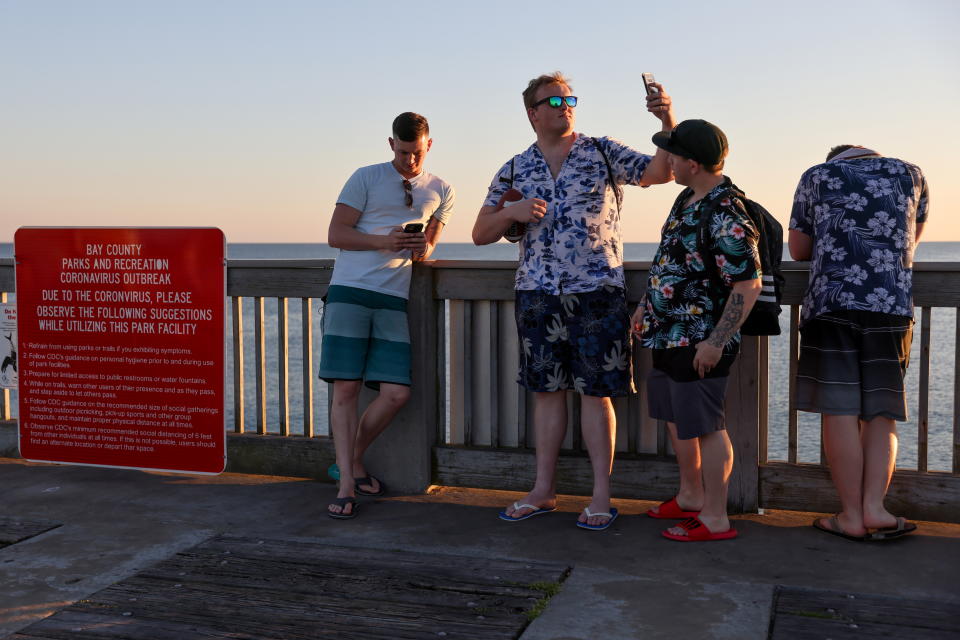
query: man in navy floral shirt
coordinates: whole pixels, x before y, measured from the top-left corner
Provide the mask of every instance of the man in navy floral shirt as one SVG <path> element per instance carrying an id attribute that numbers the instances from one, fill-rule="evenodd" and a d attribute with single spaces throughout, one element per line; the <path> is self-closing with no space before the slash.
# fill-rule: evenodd
<path id="1" fill-rule="evenodd" d="M 650 269 L 644 300 L 632 318 L 642 346 L 652 349 L 654 367 L 647 380 L 650 417 L 666 421 L 680 469 L 681 482 L 677 496 L 648 511 L 650 517 L 683 519 L 678 525 L 663 532 L 664 537 L 679 541 L 703 541 L 729 539 L 737 535 L 727 517 L 727 492 L 733 461 L 732 446 L 725 430 L 724 400 L 729 370 L 739 350 L 740 329 L 762 289 L 757 232 L 729 178 L 721 173 L 728 150 L 727 137 L 718 127 L 704 120 L 685 120 L 669 133 L 657 133 L 652 141 L 668 152 L 675 183 L 687 186 L 675 202 L 662 229 L 662 239 Z M 715 263 L 716 277 L 707 269 L 707 261 Z"/>
<path id="2" fill-rule="evenodd" d="M 797 380 L 797 409 L 823 414 L 823 443 L 842 509 L 838 515 L 814 521 L 815 528 L 855 540 L 894 538 L 917 529 L 914 524 L 888 513 L 883 504 L 895 464 L 897 445 L 896 420 L 906 420 L 904 381 L 912 337 L 912 256 L 927 216 L 928 198 L 926 180 L 917 166 L 859 146 L 844 145 L 831 149 L 826 160 L 803 173 L 796 192 L 790 224 L 790 253 L 796 260 L 811 260 L 809 282 L 801 312 L 801 349 Z"/>
<path id="3" fill-rule="evenodd" d="M 567 426 L 566 392 L 571 389 L 581 394 L 581 428 L 590 454 L 594 477 L 593 498 L 576 523 L 583 529 L 605 530 L 617 515 L 610 507 L 609 477 L 612 469 L 615 421 L 611 398 L 632 392 L 629 321 L 624 288 L 620 220 L 621 184 L 648 186 L 669 181 L 671 175 L 664 151 L 648 156 L 612 139 L 587 137 L 574 131 L 576 99 L 565 76 L 556 73 L 534 78 L 523 93 L 525 112 L 536 134 L 536 142 L 502 166 L 495 176 L 472 233 L 477 245 L 496 243 L 515 222 L 527 225 L 520 241 L 520 263 L 516 277 L 516 312 L 521 349 L 519 383 L 535 393 L 534 414 L 538 474 L 533 491 L 500 514 L 504 520 L 517 521 L 556 509 L 556 465 Z M 645 102 L 648 110 L 659 119 L 664 130 L 672 128 L 674 119 L 670 98 L 657 83 Z M 496 205 L 510 187 L 521 192 L 523 199 L 504 209 Z"/>

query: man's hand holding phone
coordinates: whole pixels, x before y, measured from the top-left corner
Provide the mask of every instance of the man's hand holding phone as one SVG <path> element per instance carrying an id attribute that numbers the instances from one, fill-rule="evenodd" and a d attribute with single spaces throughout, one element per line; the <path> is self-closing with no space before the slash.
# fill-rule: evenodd
<path id="1" fill-rule="evenodd" d="M 648 72 L 643 72 L 642 77 L 646 93 L 647 110 L 661 120 L 665 130 L 671 130 L 676 124 L 672 107 L 672 101 L 670 97 L 664 90 L 663 85 L 655 81 L 653 74 Z"/>
<path id="2" fill-rule="evenodd" d="M 410 223 L 402 227 L 395 227 L 385 238 L 384 250 L 397 252 L 409 250 L 414 253 L 422 253 L 426 247 L 426 241 L 422 223 Z"/>

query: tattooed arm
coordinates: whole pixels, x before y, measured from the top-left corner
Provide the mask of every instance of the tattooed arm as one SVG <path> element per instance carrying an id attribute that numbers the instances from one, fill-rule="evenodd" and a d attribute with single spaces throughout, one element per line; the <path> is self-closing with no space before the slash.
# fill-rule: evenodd
<path id="1" fill-rule="evenodd" d="M 706 340 L 697 344 L 693 365 L 701 378 L 715 366 L 722 356 L 724 346 L 732 339 L 746 318 L 760 294 L 762 289 L 762 280 L 757 278 L 734 283 L 721 317 L 716 326 Z"/>

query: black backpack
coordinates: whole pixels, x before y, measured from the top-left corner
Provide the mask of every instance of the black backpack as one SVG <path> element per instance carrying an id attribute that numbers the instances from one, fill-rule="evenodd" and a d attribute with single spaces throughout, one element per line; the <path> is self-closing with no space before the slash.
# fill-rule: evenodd
<path id="1" fill-rule="evenodd" d="M 783 249 L 783 226 L 760 204 L 747 198 L 740 189 L 725 177 L 726 188 L 715 198 L 706 202 L 703 207 L 697 233 L 697 247 L 712 282 L 721 289 L 725 289 L 714 257 L 709 248 L 708 237 L 710 219 L 725 197 L 734 197 L 743 201 L 747 213 L 759 234 L 758 247 L 764 288 L 740 329 L 742 335 L 764 336 L 779 335 L 781 331 L 778 317 L 781 312 L 782 294 L 785 282 L 781 268 Z M 690 195 L 691 190 L 687 189 L 677 199 L 680 204 Z"/>

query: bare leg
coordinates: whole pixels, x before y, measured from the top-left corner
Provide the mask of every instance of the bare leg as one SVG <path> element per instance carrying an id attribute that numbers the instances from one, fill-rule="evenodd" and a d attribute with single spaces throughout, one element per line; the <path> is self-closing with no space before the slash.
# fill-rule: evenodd
<path id="1" fill-rule="evenodd" d="M 853 535 L 861 535 L 865 533 L 863 507 L 863 494 L 864 460 L 859 430 L 859 421 L 858 416 L 824 415 L 823 437 L 825 451 L 833 482 L 837 490 L 842 509 L 838 517 L 842 529 L 847 533 Z M 826 519 L 821 519 L 820 524 L 825 527 L 830 526 Z"/>
<path id="2" fill-rule="evenodd" d="M 680 487 L 676 497 L 679 506 L 685 511 L 701 511 L 704 501 L 704 492 L 701 465 L 701 457 L 700 442 L 698 438 L 679 440 L 675 423 L 667 422 L 668 431 L 677 459 L 680 475 Z M 651 509 L 655 512 L 660 511 L 658 506 Z"/>
<path id="3" fill-rule="evenodd" d="M 352 474 L 354 478 L 366 477 L 367 473 L 363 461 L 363 457 L 366 451 L 375 440 L 387 427 L 399 411 L 408 402 L 410 395 L 410 387 L 403 385 L 388 383 L 381 383 L 380 391 L 377 396 L 368 406 L 360 418 L 353 451 Z M 379 482 L 372 485 L 361 485 L 365 491 L 375 492 L 379 490 Z"/>
<path id="4" fill-rule="evenodd" d="M 733 464 L 733 449 L 726 430 L 719 430 L 699 437 L 699 447 L 702 455 L 703 497 L 703 507 L 698 517 L 703 524 L 713 533 L 721 533 L 730 529 L 730 525 L 727 513 L 727 500 L 729 481 Z M 688 535 L 685 530 L 677 526 L 667 530 L 674 535 Z"/>
<path id="5" fill-rule="evenodd" d="M 531 504 L 541 508 L 553 508 L 556 504 L 556 469 L 560 448 L 565 437 L 567 420 L 566 391 L 540 392 L 534 394 L 534 424 L 536 443 L 536 479 L 534 487 L 519 503 Z M 506 509 L 506 514 L 512 517 L 518 517 L 531 512 L 529 508 L 514 510 L 512 505 Z"/>
<path id="6" fill-rule="evenodd" d="M 722 532 L 731 528 L 727 515 L 727 501 L 729 482 L 733 464 L 733 449 L 726 430 L 720 430 L 701 436 L 699 439 L 703 460 L 704 503 L 699 518 L 712 532 Z"/>
<path id="7" fill-rule="evenodd" d="M 588 509 L 594 513 L 608 513 L 610 508 L 610 476 L 612 471 L 614 452 L 616 419 L 610 397 L 584 396 L 582 398 L 581 425 L 583 437 L 590 456 L 593 473 L 593 496 Z M 592 525 L 601 525 L 610 519 L 606 516 L 594 516 L 587 518 L 585 513 L 581 513 L 579 520 Z"/>
<path id="8" fill-rule="evenodd" d="M 350 380 L 339 380 L 334 382 L 333 389 L 333 400 L 330 415 L 330 422 L 334 438 L 337 465 L 342 471 L 350 469 L 354 454 L 355 441 L 358 429 L 357 403 L 362 382 Z M 351 478 L 342 472 L 337 498 L 355 497 L 354 484 Z M 332 504 L 327 509 L 335 513 L 345 512 L 349 514 L 353 508 L 348 506 L 342 508 L 338 505 Z"/>
<path id="9" fill-rule="evenodd" d="M 862 424 L 861 437 L 863 456 L 863 523 L 866 528 L 878 528 L 896 526 L 896 518 L 886 510 L 883 503 L 886 496 L 895 466 L 898 443 L 896 424 L 892 418 L 877 417 Z"/>

